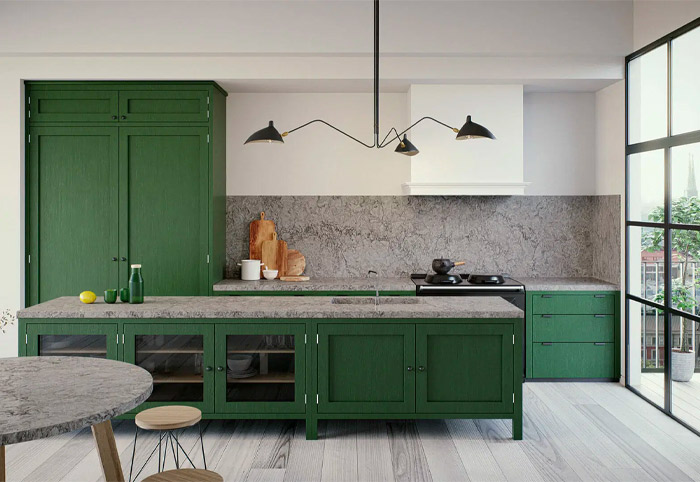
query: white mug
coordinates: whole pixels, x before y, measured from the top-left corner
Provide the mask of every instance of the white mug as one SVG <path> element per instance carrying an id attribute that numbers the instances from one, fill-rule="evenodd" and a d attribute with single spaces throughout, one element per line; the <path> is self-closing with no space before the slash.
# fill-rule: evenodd
<path id="1" fill-rule="evenodd" d="M 241 272 L 241 280 L 260 280 L 260 274 L 261 266 L 265 266 L 263 265 L 260 260 L 256 260 L 246 259 L 237 264 L 242 267 Z"/>

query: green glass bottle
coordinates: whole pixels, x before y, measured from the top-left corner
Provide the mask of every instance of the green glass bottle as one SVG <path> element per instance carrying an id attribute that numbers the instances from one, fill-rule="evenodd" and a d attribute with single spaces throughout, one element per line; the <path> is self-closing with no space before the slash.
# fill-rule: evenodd
<path id="1" fill-rule="evenodd" d="M 129 304 L 139 304 L 144 302 L 144 281 L 141 272 L 141 264 L 133 264 L 131 267 L 131 273 L 129 281 Z"/>

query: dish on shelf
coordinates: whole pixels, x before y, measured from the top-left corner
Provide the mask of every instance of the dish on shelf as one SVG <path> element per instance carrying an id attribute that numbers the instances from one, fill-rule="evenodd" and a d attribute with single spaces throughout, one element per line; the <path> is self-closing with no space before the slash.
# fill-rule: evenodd
<path id="1" fill-rule="evenodd" d="M 227 372 L 228 377 L 233 378 L 249 378 L 257 375 L 258 371 L 255 367 L 251 367 L 243 371 L 234 371 L 229 369 Z"/>
<path id="2" fill-rule="evenodd" d="M 229 370 L 233 372 L 244 372 L 250 369 L 253 361 L 253 356 L 245 354 L 232 354 L 227 357 L 227 365 Z"/>

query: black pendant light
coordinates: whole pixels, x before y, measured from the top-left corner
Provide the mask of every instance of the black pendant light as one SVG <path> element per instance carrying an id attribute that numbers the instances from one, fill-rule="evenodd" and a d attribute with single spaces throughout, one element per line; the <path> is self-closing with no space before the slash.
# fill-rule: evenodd
<path id="1" fill-rule="evenodd" d="M 488 129 L 481 125 L 471 121 L 471 117 L 469 114 L 465 123 L 462 127 L 457 134 L 456 139 L 461 140 L 483 138 L 495 139 L 495 137 Z"/>
<path id="2" fill-rule="evenodd" d="M 282 136 L 279 132 L 274 126 L 273 121 L 269 121 L 269 125 L 266 127 L 255 132 L 246 140 L 244 144 L 255 143 L 284 143 Z"/>
<path id="3" fill-rule="evenodd" d="M 419 150 L 408 140 L 406 135 L 404 133 L 404 136 L 397 146 L 394 152 L 402 154 L 409 156 L 414 156 L 418 154 Z"/>
<path id="4" fill-rule="evenodd" d="M 379 0 L 374 0 L 374 138 L 374 142 L 369 144 L 362 141 L 321 119 L 315 119 L 290 130 L 280 134 L 271 121 L 268 126 L 254 133 L 246 140 L 244 144 L 255 143 L 284 143 L 283 138 L 295 131 L 315 123 L 321 123 L 327 126 L 368 148 L 384 148 L 395 140 L 400 141 L 394 152 L 410 156 L 418 155 L 419 151 L 406 137 L 405 133 L 424 120 L 431 120 L 457 133 L 457 140 L 480 138 L 496 139 L 494 135 L 486 128 L 471 121 L 471 116 L 467 116 L 467 120 L 461 129 L 454 128 L 434 118 L 427 116 L 420 119 L 400 133 L 393 126 L 381 142 L 379 140 Z"/>

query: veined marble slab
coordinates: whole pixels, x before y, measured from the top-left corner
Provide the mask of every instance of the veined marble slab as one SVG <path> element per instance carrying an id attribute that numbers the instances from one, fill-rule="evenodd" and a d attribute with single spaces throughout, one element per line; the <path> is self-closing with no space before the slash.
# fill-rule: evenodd
<path id="1" fill-rule="evenodd" d="M 377 289 L 381 291 L 408 291 L 415 292 L 416 286 L 408 277 L 396 278 L 379 278 L 375 280 L 366 278 L 312 278 L 308 281 L 302 282 L 289 282 L 278 280 L 245 281 L 238 279 L 224 279 L 213 286 L 214 291 L 373 291 Z"/>
<path id="2" fill-rule="evenodd" d="M 152 376 L 144 369 L 134 365 L 112 360 L 82 357 L 61 357 L 47 356 L 0 359 L 0 446 L 56 435 L 99 423 L 124 413 L 139 405 L 149 397 L 152 391 Z"/>
<path id="3" fill-rule="evenodd" d="M 340 304 L 332 303 L 333 297 L 224 297 L 220 296 L 214 297 L 201 296 L 197 297 L 146 297 L 144 303 L 135 305 L 126 303 L 107 304 L 102 301 L 84 305 L 77 297 L 62 297 L 18 311 L 19 318 L 108 318 L 112 319 L 197 318 L 262 318 L 274 319 L 295 318 L 303 319 L 310 318 L 428 318 L 523 318 L 523 311 L 499 297 L 420 297 L 415 304 Z"/>
<path id="4" fill-rule="evenodd" d="M 555 277 L 531 278 L 516 277 L 515 279 L 525 285 L 527 291 L 614 291 L 619 290 L 618 286 L 614 284 L 594 278 L 577 278 Z"/>

